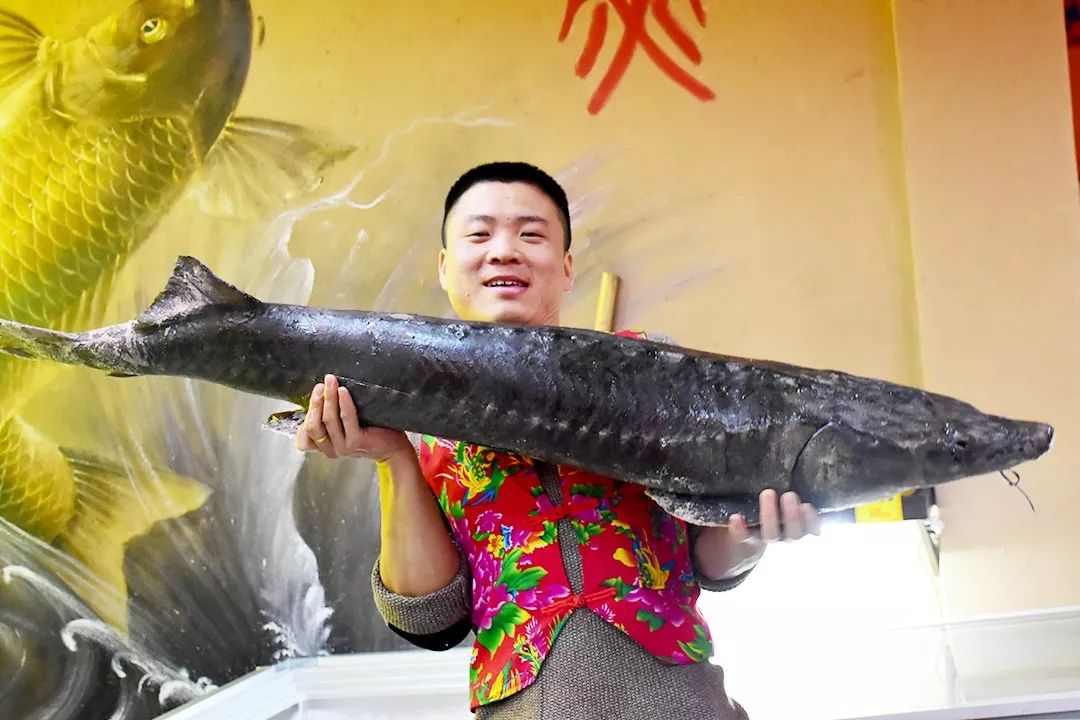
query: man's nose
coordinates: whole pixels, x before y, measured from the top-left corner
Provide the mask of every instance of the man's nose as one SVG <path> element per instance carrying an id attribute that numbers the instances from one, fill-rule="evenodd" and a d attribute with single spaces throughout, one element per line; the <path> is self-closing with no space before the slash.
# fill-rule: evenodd
<path id="1" fill-rule="evenodd" d="M 496 232 L 492 237 L 488 245 L 488 261 L 495 263 L 505 263 L 520 262 L 521 258 L 521 253 L 515 238 L 512 233 L 506 232 Z"/>

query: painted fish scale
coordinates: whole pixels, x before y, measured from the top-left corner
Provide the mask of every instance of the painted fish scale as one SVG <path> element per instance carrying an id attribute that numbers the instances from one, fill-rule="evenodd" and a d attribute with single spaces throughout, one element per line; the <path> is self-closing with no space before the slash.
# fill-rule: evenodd
<path id="1" fill-rule="evenodd" d="M 13 521 L 25 530 L 50 542 L 64 530 L 76 511 L 76 487 L 66 460 L 56 446 L 43 438 L 32 428 L 17 418 L 12 418 L 0 426 L 0 466 L 0 475 L 5 481 L 0 484 L 0 515 Z"/>
<path id="2" fill-rule="evenodd" d="M 78 329 L 100 321 L 107 291 L 124 257 L 151 231 L 154 224 L 183 186 L 177 179 L 193 172 L 196 163 L 187 131 L 174 119 L 152 119 L 106 126 L 96 122 L 68 122 L 43 108 L 26 112 L 0 134 L 0 200 L 16 211 L 0 214 L 0 314 L 62 330 Z M 0 359 L 0 459 L 0 514 L 36 535 L 50 540 L 67 527 L 75 511 L 76 486 L 73 474 L 56 445 L 14 417 L 22 402 L 26 402 L 54 371 L 41 363 L 29 363 Z"/>
<path id="3" fill-rule="evenodd" d="M 30 212 L 5 213 L 0 219 L 0 238 L 5 238 L 0 259 L 0 313 L 57 329 L 75 329 L 100 320 L 101 307 L 89 301 L 103 297 L 120 261 L 148 232 L 181 187 L 176 178 L 193 171 L 196 163 L 186 130 L 174 119 L 154 119 L 108 126 L 96 123 L 70 123 L 45 112 L 26 112 L 26 119 L 0 135 L 0 198 L 13 198 L 13 208 L 31 208 Z M 27 396 L 23 366 L 17 373 L 1 364 L 5 378 L 0 386 L 0 399 L 9 398 L 17 386 L 19 396 Z"/>

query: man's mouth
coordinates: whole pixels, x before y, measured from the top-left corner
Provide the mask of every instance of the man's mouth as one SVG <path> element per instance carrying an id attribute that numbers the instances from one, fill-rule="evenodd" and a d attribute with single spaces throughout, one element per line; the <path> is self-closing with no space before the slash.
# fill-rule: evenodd
<path id="1" fill-rule="evenodd" d="M 483 285 L 490 288 L 526 288 L 530 285 L 525 281 L 517 278 L 509 277 L 497 277 L 484 282 Z"/>

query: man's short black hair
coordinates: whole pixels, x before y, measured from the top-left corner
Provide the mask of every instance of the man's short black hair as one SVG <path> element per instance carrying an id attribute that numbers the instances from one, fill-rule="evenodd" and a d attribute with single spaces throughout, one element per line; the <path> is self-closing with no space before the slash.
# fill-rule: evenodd
<path id="1" fill-rule="evenodd" d="M 565 232 L 565 250 L 569 250 L 571 242 L 571 234 L 569 204 L 564 190 L 554 178 L 539 168 L 524 162 L 493 162 L 474 167 L 463 174 L 451 187 L 445 199 L 441 234 L 442 238 L 442 246 L 446 248 L 446 222 L 452 208 L 464 193 L 475 185 L 483 182 L 526 183 L 538 189 L 550 198 L 558 210 Z"/>

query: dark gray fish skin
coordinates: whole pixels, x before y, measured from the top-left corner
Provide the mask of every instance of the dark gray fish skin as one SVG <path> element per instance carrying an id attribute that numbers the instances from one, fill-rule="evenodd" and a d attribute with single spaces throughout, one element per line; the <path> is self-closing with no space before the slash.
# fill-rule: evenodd
<path id="1" fill-rule="evenodd" d="M 355 400 L 363 423 L 425 433 L 505 449 L 644 485 L 671 513 L 698 524 L 721 524 L 735 511 L 754 516 L 760 490 L 794 491 L 822 511 L 843 509 L 905 491 L 1008 468 L 1040 456 L 1051 447 L 1052 426 L 988 415 L 959 400 L 883 381 L 765 361 L 748 360 L 579 329 L 474 323 L 406 315 L 341 311 L 262 303 L 220 280 L 196 260 L 182 257 L 167 287 L 151 307 L 133 322 L 71 336 L 0 321 L 0 351 L 104 369 L 116 374 L 186 376 L 300 404 L 326 373 L 336 374 Z"/>

